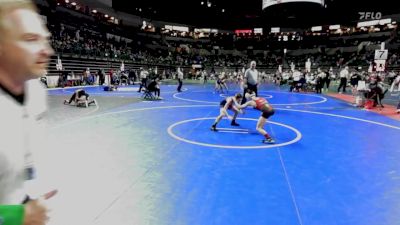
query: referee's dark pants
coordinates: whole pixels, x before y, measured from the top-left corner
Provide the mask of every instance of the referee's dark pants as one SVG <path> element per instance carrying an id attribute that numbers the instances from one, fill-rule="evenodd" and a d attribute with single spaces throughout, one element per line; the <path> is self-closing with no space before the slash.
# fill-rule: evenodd
<path id="1" fill-rule="evenodd" d="M 343 77 L 340 78 L 340 83 L 338 88 L 337 91 L 338 92 L 340 92 L 341 87 L 344 93 L 345 91 L 346 93 L 347 78 Z"/>
<path id="2" fill-rule="evenodd" d="M 183 85 L 182 79 L 178 79 L 178 84 L 177 91 L 179 92 L 183 91 L 181 89 L 182 87 L 182 83 Z"/>
<path id="3" fill-rule="evenodd" d="M 246 101 L 245 95 L 248 89 L 249 90 L 253 90 L 251 91 L 255 92 L 256 96 L 258 96 L 258 92 L 257 85 L 254 85 L 247 83 L 247 87 L 248 88 L 244 89 L 243 98 L 241 104 L 242 104 L 246 103 L 247 99 Z"/>
<path id="4" fill-rule="evenodd" d="M 138 92 L 141 92 L 142 88 L 147 88 L 147 78 L 142 78 L 140 86 Z"/>

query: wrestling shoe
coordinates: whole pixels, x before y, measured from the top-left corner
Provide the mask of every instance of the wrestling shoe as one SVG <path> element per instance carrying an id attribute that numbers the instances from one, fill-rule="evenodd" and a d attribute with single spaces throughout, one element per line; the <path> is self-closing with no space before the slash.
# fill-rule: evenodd
<path id="1" fill-rule="evenodd" d="M 262 142 L 265 144 L 273 144 L 276 142 L 271 138 L 266 138 L 268 139 L 264 139 Z"/>
<path id="2" fill-rule="evenodd" d="M 98 105 L 97 100 L 94 99 L 93 101 L 95 106 L 97 106 Z"/>
<path id="3" fill-rule="evenodd" d="M 97 106 L 97 101 L 94 99 L 88 103 L 88 105 L 93 104 L 96 106 Z"/>
<path id="4" fill-rule="evenodd" d="M 236 121 L 232 121 L 231 124 L 231 126 L 241 126 L 237 123 L 236 122 Z"/>

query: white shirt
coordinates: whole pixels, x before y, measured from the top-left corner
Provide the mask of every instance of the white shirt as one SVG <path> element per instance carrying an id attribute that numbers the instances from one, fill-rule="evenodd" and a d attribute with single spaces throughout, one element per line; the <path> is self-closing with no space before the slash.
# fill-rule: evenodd
<path id="1" fill-rule="evenodd" d="M 311 71 L 311 63 L 312 62 L 308 61 L 305 63 L 305 67 L 308 73 L 309 72 Z"/>
<path id="2" fill-rule="evenodd" d="M 149 73 L 147 72 L 149 71 L 143 70 L 140 72 L 140 78 L 142 79 L 146 79 Z"/>
<path id="3" fill-rule="evenodd" d="M 340 71 L 340 78 L 349 78 L 349 71 L 345 69 L 344 69 Z"/>
<path id="4" fill-rule="evenodd" d="M 329 71 L 330 78 L 335 79 L 336 77 L 336 75 L 332 72 L 334 71 Z"/>
<path id="5" fill-rule="evenodd" d="M 395 88 L 397 85 L 397 90 L 399 93 L 400 91 L 400 75 L 398 75 L 394 80 L 391 86 L 390 91 L 391 92 L 392 92 L 396 91 Z"/>
<path id="6" fill-rule="evenodd" d="M 290 76 L 290 74 L 286 72 L 283 72 L 282 77 L 283 80 L 288 80 Z"/>
<path id="7" fill-rule="evenodd" d="M 307 83 L 311 82 L 313 77 L 308 73 L 307 73 L 305 77 Z"/>
<path id="8" fill-rule="evenodd" d="M 290 66 L 291 67 L 291 71 L 294 71 L 295 70 L 295 66 L 293 62 L 292 62 Z"/>
<path id="9" fill-rule="evenodd" d="M 321 79 L 326 78 L 326 73 L 322 71 L 318 74 L 318 77 L 323 78 Z"/>
<path id="10" fill-rule="evenodd" d="M 182 71 L 180 70 L 178 70 L 178 74 L 177 75 L 178 79 L 181 79 L 182 80 L 184 75 Z"/>
<path id="11" fill-rule="evenodd" d="M 1 139 L 0 144 L 0 204 L 21 204 L 27 193 L 25 189 L 24 184 L 27 178 L 25 172 L 25 167 L 33 167 L 33 156 L 32 152 L 41 148 L 44 142 L 43 138 L 44 124 L 39 123 L 40 120 L 47 108 L 46 94 L 38 80 L 33 80 L 26 83 L 25 102 L 23 106 L 2 90 L 0 88 L 0 103 L 1 107 L 0 128 L 0 135 Z"/>
<path id="12" fill-rule="evenodd" d="M 246 70 L 244 77 L 248 84 L 254 85 L 258 84 L 258 71 L 255 69 L 253 70 L 249 68 L 249 69 Z"/>
<path id="13" fill-rule="evenodd" d="M 301 73 L 299 71 L 295 71 L 293 74 L 293 81 L 299 81 L 301 77 Z"/>

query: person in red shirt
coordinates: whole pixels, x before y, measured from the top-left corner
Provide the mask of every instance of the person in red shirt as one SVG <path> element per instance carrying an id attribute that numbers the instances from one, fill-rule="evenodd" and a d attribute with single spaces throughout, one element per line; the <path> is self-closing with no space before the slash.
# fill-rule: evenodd
<path id="1" fill-rule="evenodd" d="M 260 97 L 256 97 L 256 96 L 255 92 L 250 90 L 245 94 L 245 98 L 249 100 L 244 104 L 238 106 L 238 109 L 242 109 L 251 106 L 260 111 L 261 111 L 261 114 L 259 118 L 256 126 L 256 130 L 266 138 L 261 142 L 271 144 L 275 143 L 275 142 L 272 138 L 266 131 L 264 128 L 268 118 L 273 115 L 274 115 L 274 111 L 275 112 L 273 108 L 265 98 Z"/>

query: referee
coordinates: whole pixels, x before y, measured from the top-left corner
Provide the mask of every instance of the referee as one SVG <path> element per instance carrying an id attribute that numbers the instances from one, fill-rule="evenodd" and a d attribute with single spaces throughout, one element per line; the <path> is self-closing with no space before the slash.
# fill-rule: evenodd
<path id="1" fill-rule="evenodd" d="M 245 72 L 244 78 L 244 82 L 245 86 L 243 95 L 244 97 L 248 89 L 249 90 L 253 90 L 251 91 L 255 92 L 256 96 L 258 96 L 258 88 L 257 90 L 259 73 L 255 68 L 256 66 L 256 62 L 255 61 L 251 61 L 250 66 Z M 243 98 L 242 100 L 242 104 L 244 104 L 246 102 L 246 98 Z"/>

